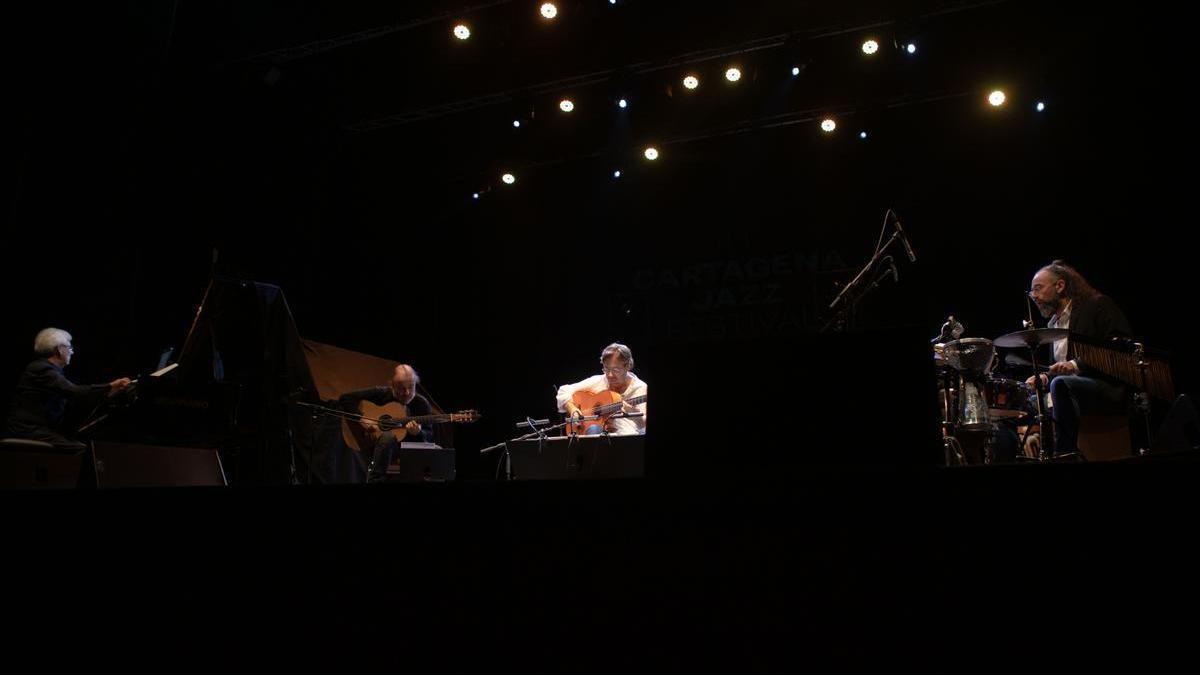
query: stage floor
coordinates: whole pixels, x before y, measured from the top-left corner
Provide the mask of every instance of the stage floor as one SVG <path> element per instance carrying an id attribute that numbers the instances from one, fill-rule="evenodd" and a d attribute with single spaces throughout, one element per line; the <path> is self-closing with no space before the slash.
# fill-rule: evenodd
<path id="1" fill-rule="evenodd" d="M 1044 630 L 1062 638 L 1130 645 L 1129 638 L 1161 639 L 1193 623 L 1175 617 L 1199 598 L 1193 533 L 1200 456 L 1185 455 L 1109 464 L 1073 464 L 914 470 L 827 469 L 757 481 L 691 481 L 631 480 L 260 488 L 191 488 L 0 494 L 9 527 L 4 561 L 12 614 L 28 618 L 27 626 L 49 625 L 63 617 L 121 635 L 193 630 L 300 640 L 370 640 L 399 649 L 474 646 L 588 658 L 649 654 L 656 659 L 700 657 L 709 652 L 776 663 L 804 645 L 823 650 L 889 649 L 915 657 L 947 647 L 986 650 L 1034 645 Z"/>

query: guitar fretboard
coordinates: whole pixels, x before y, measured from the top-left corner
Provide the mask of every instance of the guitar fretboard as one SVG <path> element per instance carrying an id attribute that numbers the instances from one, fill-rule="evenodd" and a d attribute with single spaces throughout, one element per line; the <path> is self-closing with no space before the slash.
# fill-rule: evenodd
<path id="1" fill-rule="evenodd" d="M 632 406 L 641 404 L 647 400 L 647 395 L 642 395 L 628 399 L 600 406 L 593 408 L 592 415 L 605 415 L 620 410 L 625 403 Z"/>

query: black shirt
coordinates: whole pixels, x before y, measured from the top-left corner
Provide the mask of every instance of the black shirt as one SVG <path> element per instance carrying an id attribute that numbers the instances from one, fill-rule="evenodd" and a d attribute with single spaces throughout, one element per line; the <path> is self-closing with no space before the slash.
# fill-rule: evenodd
<path id="1" fill-rule="evenodd" d="M 19 380 L 9 413 L 8 424 L 10 431 L 22 428 L 45 428 L 59 431 L 69 402 L 73 400 L 100 396 L 107 393 L 111 387 L 107 384 L 97 385 L 76 385 L 63 376 L 63 368 L 43 357 L 28 364 Z"/>

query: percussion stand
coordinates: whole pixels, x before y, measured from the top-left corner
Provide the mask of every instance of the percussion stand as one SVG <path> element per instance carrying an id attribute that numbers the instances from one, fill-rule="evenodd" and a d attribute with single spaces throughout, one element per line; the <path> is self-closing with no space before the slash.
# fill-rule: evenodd
<path id="1" fill-rule="evenodd" d="M 1037 358 L 1037 350 L 1038 344 L 1035 338 L 1030 338 L 1029 346 L 1034 377 L 1036 400 L 1037 415 L 1039 427 L 1039 461 L 1045 461 L 1054 454 L 1054 436 L 1053 431 L 1047 423 L 1048 419 L 1045 412 L 1044 399 L 1045 390 L 1042 384 L 1042 374 L 1039 370 Z M 1049 378 L 1047 373 L 1047 385 Z M 1028 429 L 1025 436 L 1028 437 Z M 1050 452 L 1046 452 L 1049 446 Z"/>
<path id="2" fill-rule="evenodd" d="M 967 463 L 961 447 L 955 435 L 955 425 L 952 419 L 957 410 L 953 405 L 951 396 L 954 379 L 953 375 L 957 372 L 943 365 L 941 375 L 943 382 L 943 421 L 942 425 L 945 460 L 947 466 L 960 466 Z"/>
<path id="3" fill-rule="evenodd" d="M 1147 448 L 1140 448 L 1138 454 L 1145 454 L 1154 440 L 1151 419 L 1151 407 L 1149 395 L 1147 391 L 1147 379 L 1146 370 L 1149 365 L 1145 357 L 1145 346 L 1141 343 L 1134 343 L 1134 355 L 1137 359 L 1137 366 L 1139 374 L 1140 391 L 1134 395 L 1134 409 L 1143 418 L 1146 429 L 1146 440 Z"/>

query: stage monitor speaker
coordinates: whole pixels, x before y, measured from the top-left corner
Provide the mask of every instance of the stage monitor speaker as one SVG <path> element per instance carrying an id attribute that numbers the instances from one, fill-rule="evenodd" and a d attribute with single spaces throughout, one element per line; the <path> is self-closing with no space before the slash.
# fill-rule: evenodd
<path id="1" fill-rule="evenodd" d="M 1178 452 L 1200 449 L 1200 418 L 1195 407 L 1187 395 L 1180 395 L 1176 399 L 1159 430 L 1151 447 L 1151 451 L 1155 453 Z"/>
<path id="2" fill-rule="evenodd" d="M 513 480 L 645 478 L 645 464 L 644 435 L 627 436 L 605 436 L 554 437 L 544 441 L 530 440 L 509 443 Z"/>
<path id="3" fill-rule="evenodd" d="M 46 444 L 35 444 L 22 441 L 5 439 L 0 445 L 0 489 L 72 489 L 78 487 L 85 451 L 66 452 L 54 449 Z"/>
<path id="4" fill-rule="evenodd" d="M 227 484 L 219 456 L 215 449 L 144 445 L 96 441 L 94 445 L 94 458 L 97 487 L 104 488 L 153 487 L 180 486 L 222 486 Z"/>
<path id="5" fill-rule="evenodd" d="M 454 448 L 443 448 L 435 444 L 427 443 L 402 443 L 387 471 L 386 482 L 441 482 L 454 481 L 456 474 L 456 454 Z"/>

